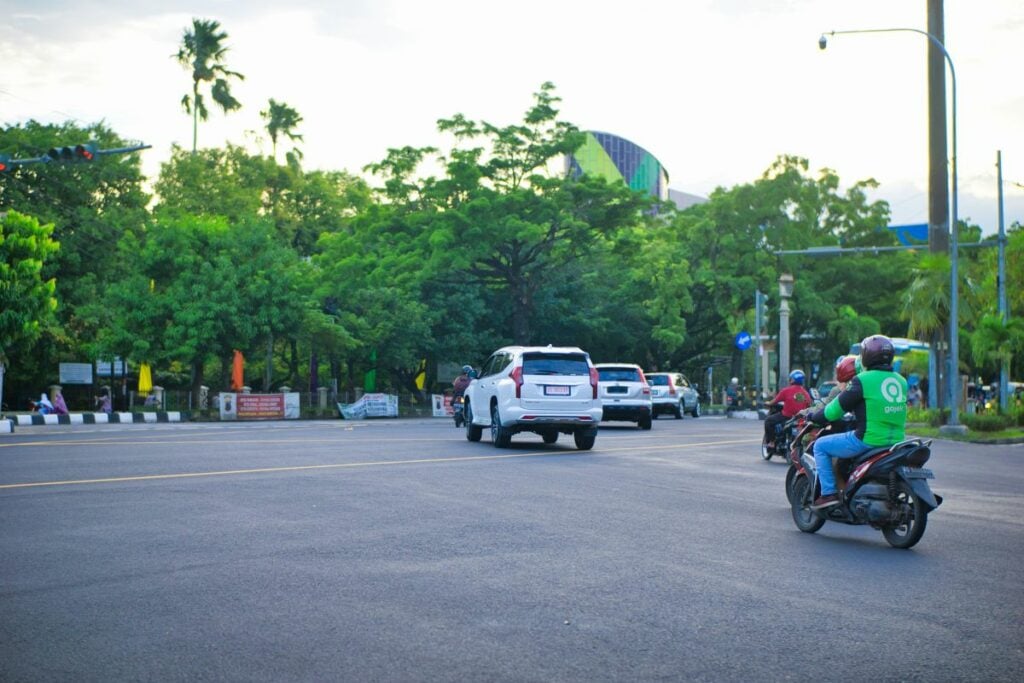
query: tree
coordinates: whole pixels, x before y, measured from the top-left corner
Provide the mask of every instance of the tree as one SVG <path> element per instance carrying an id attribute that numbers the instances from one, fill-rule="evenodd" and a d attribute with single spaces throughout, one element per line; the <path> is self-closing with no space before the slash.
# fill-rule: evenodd
<path id="1" fill-rule="evenodd" d="M 209 97 L 227 113 L 241 108 L 241 103 L 232 96 L 228 79 L 233 77 L 244 81 L 244 75 L 227 69 L 223 61 L 228 49 L 223 43 L 229 35 L 222 30 L 218 21 L 193 18 L 191 29 L 186 29 L 178 53 L 174 56 L 182 67 L 190 69 L 193 83 L 192 92 L 183 96 L 181 103 L 185 111 L 193 116 L 193 154 L 197 148 L 197 128 L 198 120 L 207 121 L 209 113 L 204 96 L 200 91 L 201 84 L 211 84 Z"/>
<path id="2" fill-rule="evenodd" d="M 58 252 L 59 244 L 52 239 L 53 225 L 40 225 L 37 219 L 12 211 L 0 215 L 0 406 L 2 406 L 4 375 L 11 360 L 28 351 L 40 335 L 44 325 L 51 319 L 57 306 L 55 279 L 43 280 L 43 265 Z"/>
<path id="3" fill-rule="evenodd" d="M 259 112 L 266 122 L 267 130 L 272 142 L 272 158 L 276 159 L 276 148 L 279 135 L 283 135 L 293 142 L 297 140 L 301 141 L 303 136 L 294 132 L 303 119 L 296 110 L 284 103 L 278 103 L 271 97 L 267 109 Z M 294 148 L 290 155 L 292 159 L 297 160 L 302 158 L 301 150 Z"/>
<path id="4" fill-rule="evenodd" d="M 100 351 L 127 358 L 168 365 L 176 361 L 186 363 L 192 370 L 192 388 L 196 401 L 210 359 L 229 359 L 234 348 L 249 353 L 263 349 L 267 339 L 298 333 L 311 305 L 300 293 L 309 288 L 304 284 L 303 265 L 292 251 L 277 241 L 271 224 L 255 218 L 230 225 L 223 217 L 169 216 L 158 218 L 142 242 L 131 236 L 120 244 L 121 254 L 137 263 L 136 273 L 111 287 L 103 304 L 108 316 L 99 343 Z"/>

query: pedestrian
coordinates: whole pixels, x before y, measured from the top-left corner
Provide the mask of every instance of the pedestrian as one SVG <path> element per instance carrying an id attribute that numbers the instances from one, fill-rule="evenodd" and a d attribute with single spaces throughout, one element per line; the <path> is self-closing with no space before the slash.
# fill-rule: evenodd
<path id="1" fill-rule="evenodd" d="M 95 397 L 95 404 L 99 411 L 108 414 L 112 412 L 112 406 L 109 388 L 105 386 L 101 388 L 101 394 Z"/>
<path id="2" fill-rule="evenodd" d="M 51 414 L 56 410 L 44 391 L 42 393 L 40 399 L 35 405 L 35 409 L 42 415 Z"/>
<path id="3" fill-rule="evenodd" d="M 58 415 L 67 415 L 69 412 L 62 394 L 62 387 L 58 385 L 54 385 L 50 387 L 51 401 L 54 407 L 54 413 Z"/>

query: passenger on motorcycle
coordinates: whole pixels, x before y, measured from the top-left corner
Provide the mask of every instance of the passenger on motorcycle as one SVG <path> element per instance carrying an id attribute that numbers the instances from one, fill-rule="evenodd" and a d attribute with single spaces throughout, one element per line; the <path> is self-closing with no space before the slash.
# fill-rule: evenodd
<path id="1" fill-rule="evenodd" d="M 474 371 L 471 365 L 463 365 L 461 374 L 456 377 L 452 382 L 453 388 L 453 396 L 455 397 L 462 396 L 472 380 Z"/>
<path id="2" fill-rule="evenodd" d="M 776 431 L 784 423 L 802 410 L 808 408 L 811 404 L 811 397 L 803 385 L 806 376 L 802 370 L 797 369 L 790 373 L 789 378 L 790 384 L 778 392 L 769 404 L 783 403 L 782 408 L 780 412 L 769 415 L 765 420 L 765 443 L 770 444 L 774 443 Z"/>
<path id="3" fill-rule="evenodd" d="M 832 458 L 852 458 L 870 449 L 895 444 L 904 439 L 907 410 L 906 402 L 908 387 L 906 379 L 892 370 L 894 347 L 890 339 L 882 335 L 875 335 L 862 340 L 861 363 L 863 370 L 850 381 L 845 390 L 823 408 L 814 412 L 809 418 L 815 423 L 822 425 L 838 420 L 848 411 L 855 416 L 855 427 L 852 431 L 820 437 L 814 444 L 815 461 L 822 493 L 812 504 L 812 509 L 822 509 L 839 504 Z"/>

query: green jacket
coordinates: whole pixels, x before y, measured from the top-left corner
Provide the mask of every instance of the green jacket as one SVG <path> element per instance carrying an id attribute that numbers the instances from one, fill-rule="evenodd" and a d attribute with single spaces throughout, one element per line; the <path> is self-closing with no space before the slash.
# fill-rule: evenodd
<path id="1" fill-rule="evenodd" d="M 908 384 L 900 374 L 888 370 L 876 369 L 861 372 L 849 384 L 845 390 L 811 418 L 819 424 L 840 419 L 846 411 L 853 413 L 856 419 L 855 435 L 871 447 L 888 446 L 903 440 L 905 436 Z"/>

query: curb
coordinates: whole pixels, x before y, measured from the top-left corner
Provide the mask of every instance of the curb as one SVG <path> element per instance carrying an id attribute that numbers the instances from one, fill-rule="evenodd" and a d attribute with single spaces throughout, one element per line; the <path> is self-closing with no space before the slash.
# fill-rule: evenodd
<path id="1" fill-rule="evenodd" d="M 26 414 L 16 415 L 0 420 L 0 433 L 8 433 L 14 431 L 15 426 L 72 425 L 83 424 L 146 424 L 180 422 L 188 419 L 188 414 L 180 411 L 171 411 L 167 412 L 124 412 L 102 413 L 75 413 L 64 415 L 52 415 Z"/>

